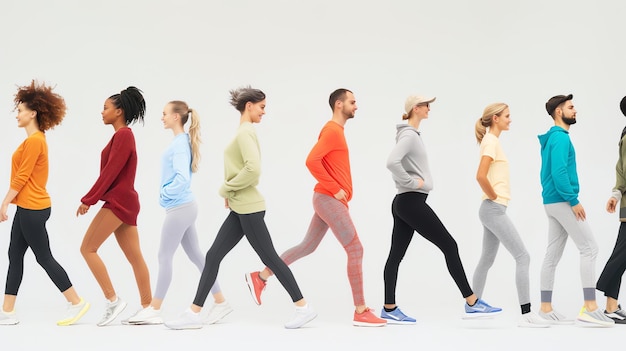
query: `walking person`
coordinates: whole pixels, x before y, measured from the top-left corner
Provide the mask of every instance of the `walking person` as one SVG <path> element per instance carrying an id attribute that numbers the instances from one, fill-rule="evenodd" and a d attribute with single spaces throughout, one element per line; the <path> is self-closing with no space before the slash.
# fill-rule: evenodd
<path id="1" fill-rule="evenodd" d="M 611 196 L 607 202 L 606 209 L 609 213 L 614 213 L 618 202 L 620 203 L 619 212 L 619 216 L 620 224 L 617 239 L 613 251 L 597 281 L 596 288 L 604 293 L 606 297 L 606 307 L 604 311 L 605 315 L 613 320 L 617 324 L 626 324 L 626 311 L 622 310 L 618 300 L 622 277 L 626 269 L 626 141 L 626 127 L 621 134 L 621 138 L 619 144 L 619 157 L 616 166 L 616 183 Z M 620 102 L 621 111 L 626 117 L 626 95 Z"/>
<path id="2" fill-rule="evenodd" d="M 387 158 L 387 167 L 391 173 L 397 189 L 397 193 L 392 202 L 393 227 L 390 251 L 384 269 L 385 302 L 380 316 L 393 324 L 413 324 L 416 320 L 402 312 L 396 303 L 396 288 L 399 265 L 404 257 L 415 232 L 438 247 L 444 255 L 448 270 L 466 302 L 464 306 L 466 318 L 498 315 L 502 310 L 491 306 L 476 296 L 469 285 L 459 254 L 457 243 L 432 209 L 426 202 L 429 193 L 433 188 L 433 179 L 430 172 L 426 150 L 419 129 L 421 122 L 429 117 L 430 105 L 436 98 L 430 98 L 418 95 L 410 95 L 405 102 L 405 114 L 401 117 L 408 122 L 397 125 L 396 144 Z"/>
<path id="3" fill-rule="evenodd" d="M 101 200 L 104 204 L 94 217 L 85 234 L 81 246 L 80 251 L 102 290 L 107 302 L 104 314 L 97 325 L 105 326 L 112 322 L 126 307 L 127 303 L 118 296 L 113 286 L 107 270 L 97 251 L 107 238 L 113 233 L 119 245 L 132 267 L 138 288 L 142 307 L 149 307 L 152 297 L 148 268 L 141 252 L 137 224 L 137 219 L 140 208 L 139 198 L 134 186 L 137 164 L 137 156 L 134 136 L 129 126 L 138 121 L 143 122 L 145 111 L 145 100 L 140 90 L 132 86 L 105 99 L 102 115 L 102 119 L 105 125 L 111 125 L 115 132 L 101 153 L 100 174 L 94 185 L 82 199 L 75 215 L 85 215 L 91 207 Z"/>
<path id="4" fill-rule="evenodd" d="M 348 211 L 348 203 L 352 197 L 352 183 L 348 149 L 344 133 L 344 126 L 348 120 L 354 118 L 357 107 L 354 95 L 349 89 L 337 89 L 329 96 L 329 103 L 333 113 L 331 120 L 326 123 L 320 133 L 317 142 L 308 155 L 306 165 L 317 182 L 314 189 L 313 201 L 314 213 L 308 229 L 301 243 L 287 250 L 281 255 L 281 259 L 288 265 L 315 251 L 329 228 L 346 251 L 348 259 L 347 268 L 348 277 L 351 287 L 355 309 L 353 317 L 353 326 L 384 326 L 386 321 L 374 315 L 366 304 L 363 291 L 363 282 L 362 265 L 363 249 L 358 235 Z M 261 294 L 265 287 L 267 279 L 273 274 L 271 267 L 267 267 L 262 271 L 247 273 L 246 278 L 252 297 L 257 304 L 261 305 Z"/>
<path id="5" fill-rule="evenodd" d="M 51 252 L 46 224 L 51 214 L 51 199 L 46 189 L 49 172 L 48 147 L 45 132 L 61 123 L 66 113 L 66 105 L 64 99 L 53 91 L 51 87 L 32 81 L 30 85 L 19 87 L 14 99 L 14 103 L 18 113 L 16 117 L 18 127 L 25 129 L 27 137 L 12 155 L 10 187 L 0 206 L 0 223 L 8 220 L 7 212 L 9 204 L 15 204 L 17 208 L 13 220 L 8 253 L 9 261 L 3 305 L 0 314 L 0 325 L 14 325 L 20 323 L 14 310 L 24 271 L 24 257 L 27 250 L 31 249 L 37 261 L 64 296 L 68 304 L 65 316 L 57 321 L 58 326 L 67 326 L 75 323 L 89 310 L 90 304 L 79 297 L 64 268 L 56 261 Z"/>
<path id="6" fill-rule="evenodd" d="M 541 270 L 541 310 L 538 315 L 554 324 L 568 324 L 574 321 L 553 309 L 552 298 L 556 267 L 562 256 L 568 237 L 576 244 L 580 254 L 580 268 L 584 305 L 576 319 L 583 325 L 612 326 L 615 322 L 606 316 L 597 306 L 595 294 L 595 265 L 598 251 L 598 247 L 590 227 L 586 219 L 586 213 L 578 198 L 579 186 L 574 147 L 569 136 L 569 129 L 577 120 L 577 113 L 572 102 L 573 95 L 555 95 L 545 103 L 547 113 L 552 117 L 554 124 L 547 133 L 538 136 L 541 147 L 541 177 L 543 205 L 548 218 L 548 244 Z"/>
<path id="7" fill-rule="evenodd" d="M 260 123 L 265 112 L 266 96 L 261 90 L 245 87 L 230 91 L 231 98 L 230 102 L 240 113 L 240 123 L 235 138 L 226 148 L 224 155 L 225 180 L 219 190 L 220 196 L 224 198 L 226 208 L 230 210 L 229 214 L 219 230 L 214 242 L 207 253 L 204 266 L 193 304 L 176 319 L 165 323 L 169 329 L 200 329 L 203 324 L 200 314 L 209 292 L 216 280 L 220 264 L 225 256 L 235 247 L 244 236 L 262 261 L 276 273 L 279 280 L 295 304 L 295 316 L 285 324 L 285 328 L 290 329 L 300 328 L 315 318 L 318 314 L 306 302 L 291 271 L 276 253 L 268 230 L 264 220 L 265 212 L 265 202 L 261 193 L 257 190 L 261 169 L 260 147 L 253 123 Z"/>
<path id="8" fill-rule="evenodd" d="M 483 192 L 481 205 L 479 211 L 479 217 L 483 227 L 482 253 L 474 273 L 472 285 L 477 296 L 482 297 L 486 282 L 488 272 L 495 260 L 500 244 L 508 250 L 515 260 L 516 266 L 515 278 L 521 313 L 518 325 L 522 327 L 548 327 L 550 323 L 531 311 L 529 280 L 530 257 L 520 236 L 506 212 L 511 197 L 510 190 L 510 179 L 509 162 L 501 146 L 499 139 L 502 132 L 509 130 L 511 121 L 509 106 L 503 103 L 492 103 L 485 108 L 482 115 L 477 121 L 475 127 L 475 133 L 476 139 L 480 146 L 480 160 L 476 176 L 477 181 Z"/>
<path id="9" fill-rule="evenodd" d="M 204 265 L 204 258 L 200 248 L 195 222 L 198 214 L 198 207 L 191 189 L 192 173 L 197 172 L 200 159 L 200 122 L 199 117 L 195 109 L 189 108 L 187 102 L 175 100 L 166 104 L 161 118 L 164 128 L 169 129 L 173 132 L 174 138 L 167 150 L 163 153 L 161 166 L 160 205 L 167 211 L 162 229 L 158 258 L 159 268 L 155 292 L 150 305 L 127 320 L 128 324 L 162 324 L 161 307 L 172 279 L 174 253 L 180 245 L 194 265 L 202 272 Z M 210 289 L 215 301 L 206 319 L 207 324 L 216 323 L 234 310 L 225 299 L 217 282 Z M 189 120 L 189 133 L 185 132 L 185 125 Z"/>

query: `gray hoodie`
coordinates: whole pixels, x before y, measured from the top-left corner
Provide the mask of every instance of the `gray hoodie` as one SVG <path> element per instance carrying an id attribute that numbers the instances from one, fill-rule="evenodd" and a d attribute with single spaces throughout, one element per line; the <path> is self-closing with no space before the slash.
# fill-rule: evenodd
<path id="1" fill-rule="evenodd" d="M 398 124 L 397 127 L 396 143 L 387 160 L 387 167 L 391 172 L 394 181 L 399 194 L 407 192 L 419 192 L 427 194 L 433 187 L 433 182 L 429 168 L 426 150 L 420 134 L 417 129 L 407 124 Z M 421 188 L 418 188 L 418 182 L 416 178 L 422 179 L 424 182 Z"/>

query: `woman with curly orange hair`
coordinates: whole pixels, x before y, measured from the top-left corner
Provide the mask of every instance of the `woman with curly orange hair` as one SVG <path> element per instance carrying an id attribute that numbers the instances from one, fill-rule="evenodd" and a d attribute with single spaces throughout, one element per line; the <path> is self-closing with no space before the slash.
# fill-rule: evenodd
<path id="1" fill-rule="evenodd" d="M 0 312 L 0 325 L 12 325 L 20 323 L 14 311 L 17 294 L 22 280 L 25 254 L 28 248 L 32 250 L 38 262 L 68 301 L 68 309 L 65 316 L 57 321 L 57 325 L 71 325 L 80 319 L 89 309 L 89 304 L 78 296 L 65 270 L 53 257 L 50 248 L 46 225 L 51 213 L 51 201 L 46 189 L 48 174 L 48 152 L 45 131 L 61 123 L 67 108 L 62 97 L 52 91 L 52 88 L 32 81 L 30 85 L 19 88 L 14 99 L 15 107 L 18 113 L 16 118 L 19 127 L 26 131 L 27 137 L 14 153 L 12 157 L 10 188 L 1 204 L 0 211 L 0 223 L 8 219 L 7 211 L 10 202 L 17 206 L 12 226 L 9 248 L 9 264 L 3 306 Z"/>

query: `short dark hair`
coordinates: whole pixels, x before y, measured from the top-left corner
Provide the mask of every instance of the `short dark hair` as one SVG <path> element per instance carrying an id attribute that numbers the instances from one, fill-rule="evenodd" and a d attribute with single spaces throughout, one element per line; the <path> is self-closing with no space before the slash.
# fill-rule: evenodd
<path id="1" fill-rule="evenodd" d="M 329 101 L 330 106 L 332 111 L 334 111 L 334 107 L 336 102 L 338 101 L 342 101 L 343 102 L 346 98 L 347 92 L 351 93 L 353 92 L 349 90 L 344 88 L 339 88 L 330 94 Z"/>
<path id="2" fill-rule="evenodd" d="M 138 121 L 143 122 L 146 109 L 146 105 L 141 90 L 133 86 L 131 86 L 117 94 L 112 95 L 109 98 L 115 107 L 123 110 L 125 119 L 126 125 L 131 125 Z"/>
<path id="3" fill-rule="evenodd" d="M 554 113 L 557 107 L 569 100 L 573 100 L 573 95 L 571 94 L 567 94 L 569 95 L 558 95 L 554 96 L 547 101 L 545 105 L 547 113 L 554 118 L 555 117 Z"/>

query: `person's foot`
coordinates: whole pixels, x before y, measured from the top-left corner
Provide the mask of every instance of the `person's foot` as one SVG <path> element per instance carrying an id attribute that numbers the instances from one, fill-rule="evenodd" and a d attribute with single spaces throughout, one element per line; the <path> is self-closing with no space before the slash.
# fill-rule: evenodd
<path id="1" fill-rule="evenodd" d="M 374 315 L 370 308 L 366 307 L 364 311 L 360 313 L 354 312 L 353 323 L 354 326 L 373 327 L 385 326 L 387 323 L 387 321 Z"/>
<path id="2" fill-rule="evenodd" d="M 574 322 L 573 320 L 568 318 L 562 314 L 555 310 L 553 310 L 549 312 L 545 312 L 539 311 L 538 315 L 542 318 L 546 320 L 552 325 L 562 325 L 573 324 Z"/>
<path id="3" fill-rule="evenodd" d="M 194 313 L 189 307 L 176 319 L 169 321 L 165 322 L 164 325 L 169 328 L 174 330 L 195 329 L 199 329 L 203 327 L 203 322 L 202 318 L 199 313 Z"/>
<path id="4" fill-rule="evenodd" d="M 211 307 L 205 320 L 205 324 L 212 324 L 216 323 L 221 320 L 227 315 L 231 313 L 233 309 L 226 300 L 221 303 L 216 303 Z"/>
<path id="5" fill-rule="evenodd" d="M 611 327 L 615 324 L 614 320 L 610 318 L 603 313 L 600 308 L 595 308 L 597 309 L 593 311 L 589 311 L 583 307 L 580 312 L 577 318 L 578 324 L 582 326 L 592 326 Z"/>
<path id="6" fill-rule="evenodd" d="M 128 304 L 119 297 L 118 296 L 115 302 L 108 302 L 104 313 L 102 319 L 96 324 L 99 326 L 105 326 L 112 322 L 126 307 Z"/>
<path id="7" fill-rule="evenodd" d="M 6 312 L 0 308 L 0 325 L 15 325 L 19 323 L 19 321 L 15 312 L 15 311 L 10 312 Z"/>
<path id="8" fill-rule="evenodd" d="M 81 298 L 79 303 L 75 305 L 68 303 L 67 311 L 66 311 L 65 315 L 62 319 L 57 321 L 57 326 L 68 326 L 73 324 L 79 320 L 90 308 L 90 303 L 86 302 Z"/>
<path id="9" fill-rule="evenodd" d="M 604 312 L 605 316 L 606 316 L 611 319 L 616 323 L 614 324 L 626 324 L 626 311 L 622 310 L 620 305 L 617 310 L 613 312 L 608 312 L 605 310 Z"/>
<path id="10" fill-rule="evenodd" d="M 478 299 L 472 307 L 467 303 L 465 303 L 465 314 L 466 318 L 481 318 L 494 316 L 500 314 L 502 311 L 502 309 L 497 307 L 493 307 L 481 299 Z"/>
<path id="11" fill-rule="evenodd" d="M 285 329 L 295 329 L 299 328 L 303 326 L 317 317 L 317 312 L 311 307 L 307 305 L 306 307 L 296 307 L 294 317 L 290 321 L 285 324 Z"/>
<path id="12" fill-rule="evenodd" d="M 416 324 L 416 319 L 408 316 L 403 313 L 397 305 L 391 312 L 387 312 L 383 306 L 380 316 L 382 319 L 386 320 L 388 324 Z"/>
<path id="13" fill-rule="evenodd" d="M 156 310 L 151 306 L 142 309 L 137 312 L 132 316 L 122 322 L 122 324 L 133 325 L 153 325 L 164 324 L 162 319 L 160 310 Z"/>
<path id="14" fill-rule="evenodd" d="M 254 301 L 257 305 L 261 305 L 261 295 L 266 286 L 266 281 L 262 280 L 259 274 L 260 272 L 256 271 L 256 272 L 247 273 L 245 277 L 248 286 L 252 297 Z"/>
<path id="15" fill-rule="evenodd" d="M 522 314 L 519 320 L 518 325 L 519 327 L 528 328 L 545 328 L 550 326 L 550 322 L 533 312 L 527 312 L 529 313 Z"/>

